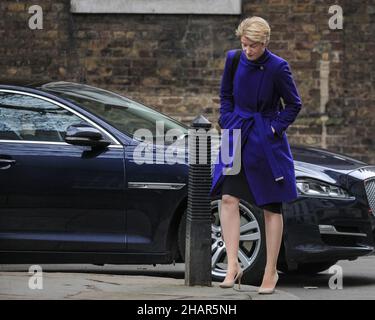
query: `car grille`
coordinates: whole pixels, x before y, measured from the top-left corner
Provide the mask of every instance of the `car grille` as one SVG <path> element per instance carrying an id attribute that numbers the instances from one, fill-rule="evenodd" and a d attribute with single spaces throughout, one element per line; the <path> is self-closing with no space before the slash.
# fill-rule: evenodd
<path id="1" fill-rule="evenodd" d="M 365 188 L 369 205 L 371 209 L 373 215 L 375 215 L 375 178 L 371 178 L 370 180 L 365 181 Z"/>

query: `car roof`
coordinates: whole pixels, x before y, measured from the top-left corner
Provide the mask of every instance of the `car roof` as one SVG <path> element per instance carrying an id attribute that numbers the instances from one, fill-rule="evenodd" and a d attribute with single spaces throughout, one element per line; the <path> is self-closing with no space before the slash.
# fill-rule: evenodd
<path id="1" fill-rule="evenodd" d="M 67 81 L 58 81 L 54 80 L 54 81 L 49 80 L 43 81 L 41 80 L 32 82 L 27 80 L 16 80 L 6 81 L 0 80 L 0 87 L 8 89 L 32 89 L 41 91 L 46 92 L 44 91 L 59 90 L 77 88 L 94 88 L 106 91 L 105 89 L 94 87 L 84 83 L 71 82 Z"/>
<path id="2" fill-rule="evenodd" d="M 33 88 L 35 88 L 45 84 L 51 82 L 51 80 L 40 80 L 20 79 L 13 79 L 11 80 L 0 80 L 0 85 L 15 86 Z"/>

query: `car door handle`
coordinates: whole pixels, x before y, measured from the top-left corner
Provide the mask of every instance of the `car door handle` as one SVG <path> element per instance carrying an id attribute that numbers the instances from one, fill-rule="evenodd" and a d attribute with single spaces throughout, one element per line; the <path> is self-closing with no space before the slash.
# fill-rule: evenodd
<path id="1" fill-rule="evenodd" d="M 10 159 L 6 159 L 0 158 L 0 170 L 6 170 L 10 168 L 10 167 L 16 163 L 16 160 Z M 4 166 L 1 166 L 2 165 Z"/>
<path id="2" fill-rule="evenodd" d="M 8 159 L 0 159 L 0 163 L 5 163 L 12 164 L 16 163 L 16 160 Z"/>

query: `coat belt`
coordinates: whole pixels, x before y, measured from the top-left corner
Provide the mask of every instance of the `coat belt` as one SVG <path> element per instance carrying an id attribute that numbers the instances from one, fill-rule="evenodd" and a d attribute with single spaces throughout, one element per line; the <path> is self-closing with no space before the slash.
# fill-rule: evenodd
<path id="1" fill-rule="evenodd" d="M 234 112 L 243 118 L 247 120 L 243 123 L 247 126 L 245 131 L 249 133 L 250 128 L 254 125 L 257 127 L 259 133 L 259 137 L 261 140 L 261 144 L 265 155 L 272 172 L 273 177 L 275 181 L 279 181 L 284 179 L 283 175 L 278 163 L 275 158 L 273 150 L 266 136 L 267 128 L 265 127 L 263 118 L 273 118 L 277 116 L 278 112 L 276 111 L 267 111 L 255 112 L 248 110 L 244 110 L 235 105 Z M 245 141 L 242 142 L 245 143 Z"/>

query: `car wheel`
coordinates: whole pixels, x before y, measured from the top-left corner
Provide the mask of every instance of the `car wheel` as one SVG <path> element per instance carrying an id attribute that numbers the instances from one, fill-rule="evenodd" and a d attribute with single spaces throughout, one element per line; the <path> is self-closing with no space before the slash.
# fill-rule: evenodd
<path id="1" fill-rule="evenodd" d="M 186 209 L 183 214 L 180 221 L 178 231 L 178 238 L 177 240 L 178 248 L 182 261 L 185 262 L 186 234 L 186 227 L 187 213 L 187 209 Z"/>
<path id="2" fill-rule="evenodd" d="M 238 256 L 239 262 L 244 271 L 242 283 L 259 286 L 263 276 L 266 259 L 266 249 L 263 210 L 241 200 L 239 207 L 240 211 L 240 219 L 241 223 L 240 230 L 240 238 Z M 220 224 L 220 216 L 221 200 L 219 199 L 211 202 L 212 223 L 211 227 L 212 249 L 212 274 L 213 280 L 221 281 L 225 278 L 227 267 L 227 257 Z M 186 219 L 186 210 L 180 222 L 179 229 L 178 244 L 181 255 L 184 261 L 185 255 Z"/>
<path id="3" fill-rule="evenodd" d="M 330 268 L 331 266 L 336 264 L 337 261 L 324 261 L 326 262 L 308 263 L 299 264 L 297 269 L 293 270 L 288 270 L 288 269 L 285 265 L 283 266 L 278 266 L 278 269 L 284 273 L 290 275 L 313 275 L 326 270 Z"/>

